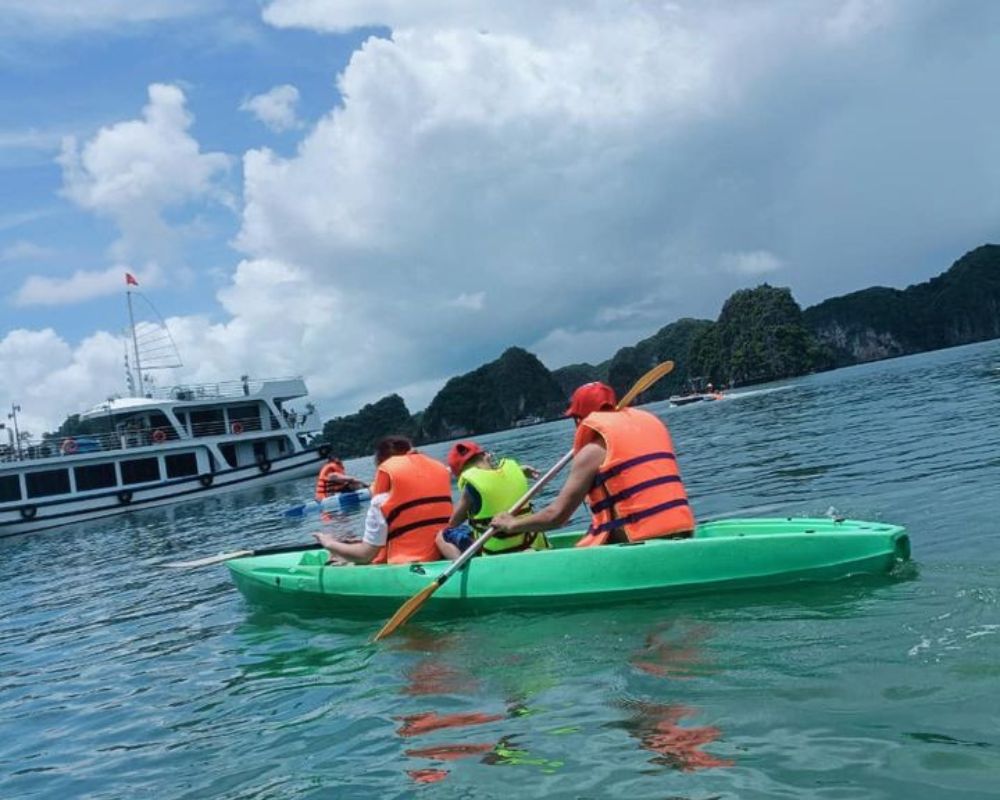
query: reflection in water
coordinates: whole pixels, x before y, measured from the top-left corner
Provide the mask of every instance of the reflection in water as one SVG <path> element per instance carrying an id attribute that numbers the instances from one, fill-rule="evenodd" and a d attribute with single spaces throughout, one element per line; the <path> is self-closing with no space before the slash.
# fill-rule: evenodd
<path id="1" fill-rule="evenodd" d="M 440 715 L 432 711 L 396 718 L 404 723 L 397 730 L 397 734 L 403 737 L 409 737 L 426 734 L 437 730 L 483 724 L 505 718 L 503 714 L 464 713 Z"/>
<path id="2" fill-rule="evenodd" d="M 682 727 L 679 723 L 681 719 L 695 715 L 695 710 L 683 705 L 626 700 L 618 704 L 630 712 L 630 718 L 610 725 L 622 728 L 638 739 L 642 748 L 658 754 L 649 762 L 683 771 L 732 766 L 733 760 L 718 758 L 700 749 L 719 738 L 721 731 L 714 726 Z M 713 672 L 714 668 L 706 664 L 700 647 L 710 634 L 709 626 L 701 625 L 681 630 L 673 630 L 674 622 L 668 622 L 657 626 L 646 637 L 644 648 L 629 659 L 631 665 L 647 674 L 668 679 L 690 679 Z"/>
<path id="3" fill-rule="evenodd" d="M 480 691 L 480 683 L 473 675 L 445 661 L 445 654 L 454 641 L 454 637 L 437 635 L 415 628 L 399 640 L 396 650 L 432 653 L 404 671 L 407 681 L 400 691 L 404 695 L 426 697 L 433 695 L 452 696 L 458 693 L 472 695 Z M 428 759 L 437 762 L 449 762 L 482 755 L 482 763 L 493 765 L 531 765 L 549 773 L 562 766 L 562 762 L 533 757 L 514 741 L 514 735 L 505 735 L 498 740 L 451 742 L 408 748 L 403 752 L 407 757 Z M 471 712 L 446 714 L 430 711 L 395 717 L 401 724 L 395 732 L 401 737 L 409 738 L 431 734 L 439 731 L 464 728 L 528 716 L 532 713 L 523 703 L 523 696 L 507 697 L 504 713 Z M 450 774 L 450 770 L 436 766 L 407 770 L 407 775 L 417 783 L 433 783 L 443 780 Z"/>
<path id="4" fill-rule="evenodd" d="M 647 635 L 643 650 L 632 655 L 628 663 L 642 671 L 655 676 L 667 678 L 692 678 L 716 671 L 704 663 L 704 656 L 699 646 L 709 637 L 710 629 L 705 625 L 699 625 L 673 634 L 668 638 L 674 623 L 670 621 L 657 626 Z"/>
<path id="5" fill-rule="evenodd" d="M 657 754 L 649 762 L 683 771 L 732 766 L 733 760 L 718 758 L 702 750 L 703 746 L 715 741 L 722 732 L 715 726 L 683 727 L 678 724 L 681 719 L 695 715 L 696 710 L 680 705 L 666 705 L 642 702 L 631 702 L 624 704 L 632 714 L 627 720 L 612 724 L 625 730 L 638 739 L 643 748 Z"/>
<path id="6" fill-rule="evenodd" d="M 403 690 L 404 694 L 416 696 L 423 695 L 441 695 L 454 692 L 471 694 L 478 687 L 478 682 L 470 675 L 442 662 L 429 659 L 419 662 L 405 672 L 407 683 Z"/>

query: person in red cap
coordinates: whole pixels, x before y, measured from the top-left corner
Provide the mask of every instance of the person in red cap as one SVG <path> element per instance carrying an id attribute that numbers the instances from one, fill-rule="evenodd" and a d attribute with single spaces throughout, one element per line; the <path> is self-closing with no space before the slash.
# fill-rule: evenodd
<path id="1" fill-rule="evenodd" d="M 590 527 L 577 546 L 632 542 L 653 538 L 687 538 L 693 534 L 695 522 L 678 468 L 672 440 L 666 425 L 652 413 L 632 408 L 617 409 L 614 389 L 602 382 L 591 382 L 580 387 L 574 392 L 565 415 L 573 418 L 577 426 L 573 447 L 574 454 L 570 474 L 556 499 L 537 513 L 521 516 L 501 514 L 492 519 L 496 528 L 508 534 L 534 530 L 548 530 L 564 526 L 586 498 L 592 517 Z"/>
<path id="2" fill-rule="evenodd" d="M 476 441 L 466 440 L 455 443 L 449 452 L 446 460 L 452 473 L 457 479 L 461 494 L 446 528 L 438 533 L 436 543 L 442 555 L 452 560 L 457 559 L 489 526 L 494 515 L 511 509 L 528 490 L 528 478 L 537 478 L 539 473 L 534 468 L 521 465 L 513 458 L 504 458 L 497 464 Z M 526 532 L 495 534 L 484 543 L 483 552 L 488 555 L 517 552 L 529 549 L 544 549 L 549 546 L 544 534 L 533 531 Z"/>

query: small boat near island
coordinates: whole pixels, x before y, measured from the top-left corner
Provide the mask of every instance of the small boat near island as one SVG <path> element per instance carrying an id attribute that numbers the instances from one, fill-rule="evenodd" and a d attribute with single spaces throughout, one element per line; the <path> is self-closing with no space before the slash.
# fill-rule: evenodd
<path id="1" fill-rule="evenodd" d="M 152 507 L 314 475 L 320 463 L 330 455 L 329 444 L 313 445 L 320 428 L 315 410 L 307 403 L 305 415 L 292 410 L 288 403 L 308 396 L 302 377 L 255 379 L 243 375 L 238 381 L 178 385 L 153 389 L 143 370 L 179 366 L 179 358 L 164 325 L 135 324 L 131 295 L 128 291 L 132 353 L 126 355 L 127 383 L 134 396 L 114 397 L 79 415 L 77 434 L 46 435 L 39 444 L 14 441 L 0 452 L 0 538 L 53 528 Z M 134 277 L 126 275 L 126 287 L 136 285 Z"/>
<path id="2" fill-rule="evenodd" d="M 682 394 L 673 395 L 668 398 L 668 402 L 673 406 L 683 406 L 698 402 L 712 401 L 716 400 L 723 399 L 724 395 L 721 390 L 718 390 L 710 383 L 705 384 L 703 378 L 693 378 L 689 380 L 689 390 Z"/>
<path id="3" fill-rule="evenodd" d="M 549 536 L 553 549 L 475 558 L 427 601 L 427 609 L 444 613 L 480 613 L 514 609 L 542 610 L 741 589 L 779 586 L 808 581 L 831 581 L 854 576 L 887 574 L 910 556 L 909 539 L 904 527 L 884 523 L 825 518 L 731 519 L 702 523 L 690 539 L 655 539 L 629 544 L 574 548 L 582 533 L 557 533 Z M 226 562 L 236 586 L 249 600 L 269 605 L 320 609 L 339 615 L 387 615 L 428 585 L 450 562 L 343 567 L 326 565 L 327 551 L 305 548 L 232 559 Z"/>

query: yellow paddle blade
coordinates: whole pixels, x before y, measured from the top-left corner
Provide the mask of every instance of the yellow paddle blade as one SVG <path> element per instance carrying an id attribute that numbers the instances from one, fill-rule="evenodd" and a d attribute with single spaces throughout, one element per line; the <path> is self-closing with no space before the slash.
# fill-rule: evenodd
<path id="1" fill-rule="evenodd" d="M 441 585 L 439 580 L 436 580 L 405 602 L 378 632 L 371 641 L 376 642 L 390 635 L 414 615 L 422 605 Z"/>
<path id="2" fill-rule="evenodd" d="M 617 406 L 618 410 L 629 406 L 637 396 L 648 389 L 661 378 L 672 371 L 674 367 L 674 363 L 671 359 L 656 366 L 640 377 L 625 396 L 618 402 Z"/>

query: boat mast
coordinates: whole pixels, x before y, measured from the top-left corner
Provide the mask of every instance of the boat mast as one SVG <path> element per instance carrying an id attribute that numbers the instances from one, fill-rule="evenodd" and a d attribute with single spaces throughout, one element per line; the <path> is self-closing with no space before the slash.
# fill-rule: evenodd
<path id="1" fill-rule="evenodd" d="M 133 389 L 134 396 L 143 396 L 143 379 L 135 324 L 133 310 L 131 293 L 128 282 L 126 288 L 127 301 L 130 325 L 132 335 L 135 361 L 135 367 L 138 379 L 138 387 Z"/>

